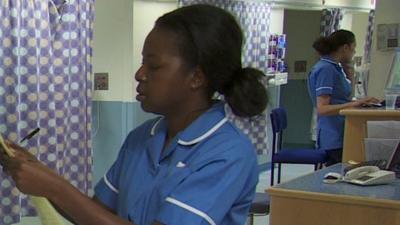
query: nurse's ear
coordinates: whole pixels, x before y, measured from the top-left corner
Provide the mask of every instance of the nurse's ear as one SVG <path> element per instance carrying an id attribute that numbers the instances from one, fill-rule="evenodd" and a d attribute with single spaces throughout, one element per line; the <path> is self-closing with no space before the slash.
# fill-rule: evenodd
<path id="1" fill-rule="evenodd" d="M 190 81 L 190 88 L 193 90 L 201 89 L 206 86 L 207 82 L 207 79 L 205 75 L 200 67 L 196 67 L 193 71 L 190 76 L 191 76 Z"/>

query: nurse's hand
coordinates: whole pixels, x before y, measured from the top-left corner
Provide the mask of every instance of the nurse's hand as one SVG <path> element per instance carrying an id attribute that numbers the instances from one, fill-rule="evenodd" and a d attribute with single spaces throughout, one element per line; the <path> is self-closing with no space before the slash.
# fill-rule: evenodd
<path id="1" fill-rule="evenodd" d="M 50 195 L 54 189 L 54 184 L 60 181 L 61 177 L 60 177 L 50 169 L 37 160 L 36 158 L 25 149 L 13 143 L 8 142 L 7 145 L 11 148 L 15 150 L 15 157 L 10 157 L 4 154 L 0 155 L 0 160 L 3 167 L 4 172 L 11 176 L 15 182 L 18 189 L 23 193 L 38 196 L 42 196 L 46 197 Z"/>
<path id="2" fill-rule="evenodd" d="M 378 99 L 373 97 L 364 97 L 364 98 L 356 100 L 352 102 L 353 106 L 356 107 L 367 105 L 369 106 L 373 104 L 376 104 L 381 102 L 382 101 Z"/>

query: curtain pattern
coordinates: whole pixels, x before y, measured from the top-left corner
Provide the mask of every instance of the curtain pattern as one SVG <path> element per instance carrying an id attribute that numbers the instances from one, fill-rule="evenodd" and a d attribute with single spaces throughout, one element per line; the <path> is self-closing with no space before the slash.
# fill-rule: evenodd
<path id="1" fill-rule="evenodd" d="M 244 37 L 244 42 L 242 60 L 244 66 L 251 66 L 259 69 L 266 73 L 268 64 L 267 56 L 268 52 L 268 42 L 271 7 L 269 3 L 245 1 L 223 0 L 179 0 L 179 6 L 186 6 L 196 4 L 208 4 L 216 6 L 226 10 L 235 16 L 243 31 Z M 229 107 L 225 108 L 228 119 L 232 122 L 248 136 L 254 145 L 258 154 L 270 154 L 270 150 L 267 148 L 268 144 L 267 131 L 268 119 L 266 112 L 259 116 L 252 118 L 248 118 L 238 117 L 234 115 Z M 266 79 L 264 82 L 267 85 Z"/>
<path id="2" fill-rule="evenodd" d="M 332 8 L 330 9 L 323 9 L 322 12 L 320 28 L 320 32 L 321 36 L 328 36 L 335 31 L 340 29 L 340 24 L 343 18 L 343 10 L 338 8 Z"/>
<path id="3" fill-rule="evenodd" d="M 91 44 L 93 33 L 94 0 L 39 0 L 0 0 L 0 131 L 6 139 L 17 142 L 30 131 L 37 127 L 41 128 L 40 133 L 23 145 L 42 162 L 63 176 L 84 193 L 91 191 L 92 169 L 91 138 L 90 130 L 91 124 L 91 83 L 90 79 L 92 70 L 91 60 L 92 52 Z M 18 222 L 21 216 L 34 215 L 35 211 L 30 205 L 28 199 L 15 188 L 13 181 L 0 171 L 0 224 L 9 224 Z"/>
<path id="4" fill-rule="evenodd" d="M 370 54 L 372 43 L 372 39 L 374 28 L 375 10 L 370 10 L 369 14 L 368 21 L 367 33 L 364 48 L 364 53 L 363 62 L 366 63 L 370 63 Z"/>

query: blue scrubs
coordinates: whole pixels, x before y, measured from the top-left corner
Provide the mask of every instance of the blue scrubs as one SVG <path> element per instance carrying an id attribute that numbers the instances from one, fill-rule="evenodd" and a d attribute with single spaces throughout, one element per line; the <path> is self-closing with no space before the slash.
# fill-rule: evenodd
<path id="1" fill-rule="evenodd" d="M 188 127 L 177 135 L 175 139 L 163 150 L 167 129 L 166 122 L 162 117 L 146 122 L 131 132 L 126 139 L 115 162 L 95 188 L 95 195 L 103 204 L 116 211 L 119 216 L 133 222 L 138 225 L 149 225 L 156 221 L 166 225 L 241 225 L 245 223 L 248 211 L 253 198 L 258 180 L 258 167 L 254 148 L 249 139 L 226 119 L 223 104 L 217 103 L 197 119 Z"/>
<path id="2" fill-rule="evenodd" d="M 342 66 L 328 57 L 322 57 L 318 63 L 313 67 L 309 75 L 308 86 L 309 93 L 314 107 L 316 107 L 317 97 L 323 95 L 329 95 L 331 99 L 330 104 L 334 105 L 347 103 L 351 101 L 351 85 L 349 80 L 345 76 Z M 337 149 L 341 149 L 343 146 L 344 122 L 344 116 L 338 115 L 324 116 L 318 115 L 317 122 L 317 148 L 325 150 Z"/>

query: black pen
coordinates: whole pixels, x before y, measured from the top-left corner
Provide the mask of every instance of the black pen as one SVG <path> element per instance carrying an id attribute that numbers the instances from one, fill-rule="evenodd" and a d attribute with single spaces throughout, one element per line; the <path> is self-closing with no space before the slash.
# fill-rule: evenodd
<path id="1" fill-rule="evenodd" d="M 23 138 L 22 139 L 20 142 L 21 143 L 26 140 L 28 140 L 34 136 L 34 135 L 40 131 L 40 128 L 37 128 L 35 129 L 29 133 L 27 134 L 29 135 L 27 135 Z"/>

